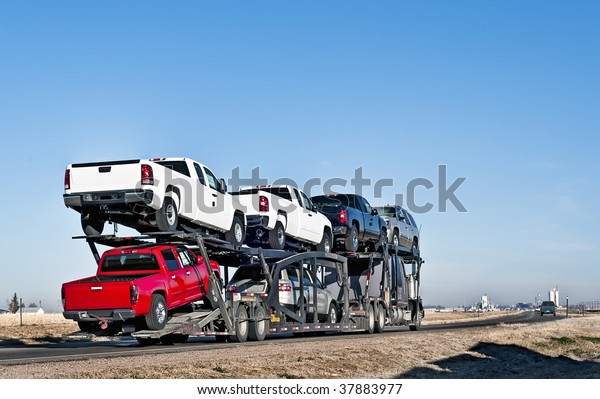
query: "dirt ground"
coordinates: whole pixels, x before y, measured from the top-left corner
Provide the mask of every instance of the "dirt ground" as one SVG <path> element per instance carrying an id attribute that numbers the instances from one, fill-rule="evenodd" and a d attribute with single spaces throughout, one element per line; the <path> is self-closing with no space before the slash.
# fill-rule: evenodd
<path id="1" fill-rule="evenodd" d="M 230 348 L 180 353 L 9 366 L 0 366 L 0 378 L 105 379 L 163 378 L 207 379 L 224 378 L 228 379 L 345 378 L 445 378 L 458 379 L 493 378 L 528 379 L 547 378 L 562 379 L 600 378 L 600 315 L 588 315 L 538 324 L 498 325 L 491 327 L 451 331 L 428 331 L 413 333 L 371 335 L 357 334 L 349 335 L 344 339 L 318 338 L 311 342 L 295 343 L 272 339 L 268 345 L 260 346 L 260 357 L 254 344 L 249 343 Z M 0 346 L 21 340 L 30 341 L 31 337 L 13 337 L 0 341 Z M 448 318 L 447 323 L 466 315 L 440 316 Z M 0 338 L 7 332 L 0 321 Z M 429 323 L 434 323 L 435 315 L 428 315 Z M 203 345 L 191 343 L 186 345 Z"/>

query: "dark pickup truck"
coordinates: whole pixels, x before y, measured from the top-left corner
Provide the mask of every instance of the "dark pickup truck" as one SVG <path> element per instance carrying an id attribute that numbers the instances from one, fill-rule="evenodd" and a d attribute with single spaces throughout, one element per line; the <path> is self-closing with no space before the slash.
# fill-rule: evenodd
<path id="1" fill-rule="evenodd" d="M 364 197 L 354 194 L 332 194 L 312 197 L 311 199 L 321 213 L 328 217 L 332 224 L 334 239 L 336 245 L 341 246 L 348 252 L 357 252 L 361 246 L 370 246 L 372 250 L 377 250 L 381 244 L 387 237 L 387 225 L 383 218 L 379 216 L 377 210 L 371 207 L 369 203 Z"/>

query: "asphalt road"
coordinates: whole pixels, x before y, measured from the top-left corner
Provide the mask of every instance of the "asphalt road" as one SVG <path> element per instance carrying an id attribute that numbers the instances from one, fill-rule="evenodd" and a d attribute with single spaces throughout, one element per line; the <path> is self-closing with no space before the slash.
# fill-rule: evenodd
<path id="1" fill-rule="evenodd" d="M 154 354 L 207 350 L 237 346 L 240 344 L 217 343 L 214 338 L 205 337 L 189 338 L 186 344 L 166 345 L 160 345 L 141 347 L 135 339 L 125 339 L 109 341 L 75 342 L 56 343 L 35 345 L 18 345 L 0 346 L 0 365 L 9 365 L 85 359 Z M 409 331 L 407 327 L 386 327 L 384 334 L 408 334 L 433 333 L 440 331 L 455 329 L 466 329 L 480 327 L 491 326 L 501 323 L 528 323 L 547 322 L 556 320 L 562 316 L 553 317 L 549 316 L 542 317 L 536 312 L 524 312 L 522 313 L 491 319 L 487 318 L 476 319 L 468 322 L 441 324 L 423 325 L 419 331 L 413 332 Z M 351 334 L 338 333 L 329 335 L 316 337 L 297 337 L 290 335 L 277 335 L 269 337 L 261 342 L 248 342 L 243 345 L 276 345 L 284 342 L 296 342 L 318 340 L 351 339 L 368 339 L 369 335 L 357 333 Z"/>

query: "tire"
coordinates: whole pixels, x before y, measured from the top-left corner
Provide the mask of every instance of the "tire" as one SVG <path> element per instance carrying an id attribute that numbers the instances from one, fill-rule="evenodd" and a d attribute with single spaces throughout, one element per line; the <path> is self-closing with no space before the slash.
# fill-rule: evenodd
<path id="1" fill-rule="evenodd" d="M 377 318 L 374 331 L 376 333 L 381 333 L 384 331 L 385 325 L 385 311 L 382 305 L 380 303 L 377 307 Z"/>
<path id="2" fill-rule="evenodd" d="M 236 319 L 235 334 L 228 337 L 231 342 L 237 342 L 241 343 L 246 342 L 249 334 L 249 324 L 247 318 L 248 318 L 248 314 L 244 305 L 239 305 L 236 314 Z"/>
<path id="3" fill-rule="evenodd" d="M 354 223 L 351 227 L 349 232 L 344 241 L 344 243 L 346 251 L 351 252 L 357 252 L 358 250 L 359 245 L 358 232 L 357 228 L 355 224 Z"/>
<path id="4" fill-rule="evenodd" d="M 84 321 L 78 321 L 77 323 L 79 328 L 82 332 L 91 333 L 92 333 L 96 332 L 100 330 L 99 322 L 95 321 L 90 322 Z"/>
<path id="5" fill-rule="evenodd" d="M 164 345 L 172 345 L 178 343 L 185 343 L 188 341 L 189 335 L 183 334 L 170 334 L 164 336 L 160 338 L 160 342 Z"/>
<path id="6" fill-rule="evenodd" d="M 178 212 L 177 207 L 174 201 L 171 197 L 165 197 L 165 198 L 161 207 L 155 214 L 155 218 L 158 230 L 162 232 L 172 232 L 177 230 L 178 224 Z"/>
<path id="7" fill-rule="evenodd" d="M 286 240 L 285 230 L 281 222 L 276 222 L 275 226 L 273 230 L 269 231 L 269 245 L 271 249 L 281 250 L 285 248 Z"/>
<path id="8" fill-rule="evenodd" d="M 104 229 L 105 221 L 100 219 L 97 215 L 89 214 L 81 214 L 81 225 L 84 232 L 86 236 L 94 236 L 101 235 Z"/>
<path id="9" fill-rule="evenodd" d="M 332 252 L 333 243 L 331 234 L 329 230 L 324 230 L 322 239 L 320 243 L 316 245 L 316 250 L 318 251 L 325 252 L 327 253 Z"/>
<path id="10" fill-rule="evenodd" d="M 326 321 L 328 323 L 337 323 L 338 319 L 338 313 L 337 306 L 333 303 L 331 303 L 329 309 Z"/>
<path id="11" fill-rule="evenodd" d="M 396 245 L 400 245 L 399 234 L 397 230 L 394 230 L 392 238 L 391 244 Z"/>
<path id="12" fill-rule="evenodd" d="M 246 233 L 244 223 L 242 218 L 239 214 L 235 214 L 233 218 L 232 225 L 229 231 L 226 232 L 225 235 L 226 240 L 233 245 L 239 247 L 243 245 L 245 240 Z"/>
<path id="13" fill-rule="evenodd" d="M 146 324 L 149 330 L 160 330 L 164 328 L 167 322 L 167 310 L 165 298 L 160 294 L 153 294 L 151 300 L 150 311 L 145 317 Z"/>
<path id="14" fill-rule="evenodd" d="M 366 321 L 365 319 L 366 324 L 366 328 L 365 333 L 368 334 L 373 334 L 373 333 L 375 329 L 375 314 L 374 309 L 372 304 L 369 304 L 367 308 L 366 317 Z"/>
<path id="15" fill-rule="evenodd" d="M 421 312 L 418 305 L 413 306 L 412 315 L 412 321 L 410 325 L 409 326 L 410 331 L 417 331 L 420 329 L 421 325 Z"/>
<path id="16" fill-rule="evenodd" d="M 250 322 L 248 336 L 249 341 L 262 341 L 266 336 L 268 332 L 269 328 L 269 322 L 266 318 L 266 312 L 263 306 L 259 306 L 254 314 L 257 319 L 265 319 L 263 320 Z"/>
<path id="17" fill-rule="evenodd" d="M 136 338 L 140 346 L 146 346 L 158 344 L 160 341 L 159 339 L 149 338 Z"/>

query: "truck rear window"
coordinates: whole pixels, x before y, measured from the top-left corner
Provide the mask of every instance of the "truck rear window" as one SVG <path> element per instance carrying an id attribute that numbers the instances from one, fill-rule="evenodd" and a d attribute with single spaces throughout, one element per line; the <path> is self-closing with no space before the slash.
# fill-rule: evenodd
<path id="1" fill-rule="evenodd" d="M 190 177 L 190 174 L 189 169 L 185 161 L 158 161 L 157 163 L 163 166 L 180 173 Z"/>
<path id="2" fill-rule="evenodd" d="M 142 270 L 160 270 L 158 262 L 154 255 L 150 254 L 122 254 L 120 255 L 110 255 L 105 257 L 101 267 L 101 272 L 139 271 Z"/>
<path id="3" fill-rule="evenodd" d="M 312 197 L 312 202 L 319 207 L 337 207 L 341 205 L 357 208 L 356 204 L 355 197 L 351 195 L 339 194 L 338 195 L 326 196 L 325 195 Z"/>

